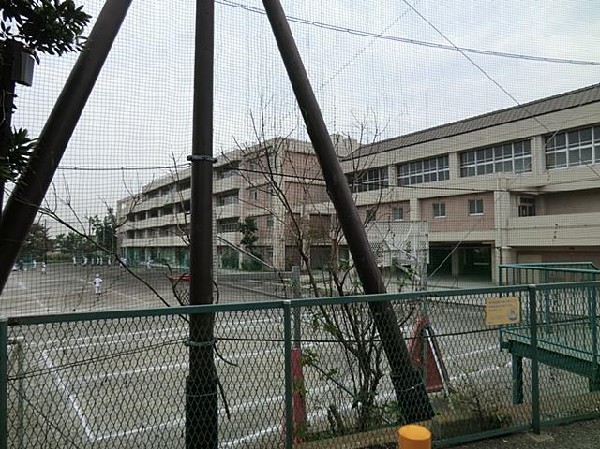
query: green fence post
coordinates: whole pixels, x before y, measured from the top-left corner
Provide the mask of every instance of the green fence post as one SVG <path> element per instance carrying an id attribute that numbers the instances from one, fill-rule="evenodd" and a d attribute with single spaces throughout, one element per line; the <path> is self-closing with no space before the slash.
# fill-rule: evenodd
<path id="1" fill-rule="evenodd" d="M 285 374 L 285 449 L 292 449 L 293 439 L 293 394 L 292 371 L 292 340 L 293 336 L 292 329 L 292 312 L 291 308 L 292 302 L 288 300 L 283 301 L 284 323 L 284 352 Z"/>
<path id="2" fill-rule="evenodd" d="M 591 286 L 590 289 L 590 306 L 589 315 L 591 319 L 592 358 L 593 368 L 592 374 L 594 378 L 590 380 L 590 391 L 596 391 L 600 390 L 600 370 L 598 364 L 598 345 L 597 310 L 597 290 L 595 286 Z"/>
<path id="3" fill-rule="evenodd" d="M 540 398 L 538 348 L 537 333 L 536 295 L 537 291 L 535 283 L 528 286 L 529 294 L 529 304 L 530 326 L 531 346 L 532 350 L 531 365 L 531 379 L 532 425 L 533 433 L 540 434 Z"/>
<path id="4" fill-rule="evenodd" d="M 8 428 L 7 424 L 8 414 L 8 400 L 7 396 L 8 386 L 8 335 L 7 318 L 0 318 L 0 399 L 0 449 L 6 449 L 8 446 Z"/>

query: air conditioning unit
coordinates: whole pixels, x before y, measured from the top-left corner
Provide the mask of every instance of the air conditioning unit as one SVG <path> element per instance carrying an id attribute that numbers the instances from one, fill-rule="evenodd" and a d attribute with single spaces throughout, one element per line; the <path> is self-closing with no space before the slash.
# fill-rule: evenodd
<path id="1" fill-rule="evenodd" d="M 12 71 L 12 79 L 16 82 L 28 86 L 32 85 L 35 60 L 33 56 L 29 53 L 21 50 L 16 50 L 14 55 Z"/>

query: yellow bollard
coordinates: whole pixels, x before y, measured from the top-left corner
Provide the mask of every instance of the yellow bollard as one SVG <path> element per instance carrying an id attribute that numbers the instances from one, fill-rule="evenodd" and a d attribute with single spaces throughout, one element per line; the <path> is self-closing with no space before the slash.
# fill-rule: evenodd
<path id="1" fill-rule="evenodd" d="M 431 433 L 427 428 L 416 425 L 406 425 L 401 427 L 397 430 L 398 438 L 398 449 L 431 449 Z"/>

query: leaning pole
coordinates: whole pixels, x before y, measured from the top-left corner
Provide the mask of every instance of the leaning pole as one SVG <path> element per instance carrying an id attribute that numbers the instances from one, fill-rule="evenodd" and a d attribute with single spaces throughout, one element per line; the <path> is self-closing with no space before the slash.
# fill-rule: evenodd
<path id="1" fill-rule="evenodd" d="M 54 174 L 59 164 L 89 96 L 92 91 L 102 67 L 110 51 L 114 40 L 127 13 L 132 0 L 107 0 L 101 11 L 93 28 L 61 92 L 47 121 L 40 134 L 34 151 L 27 166 L 18 181 L 7 202 L 0 221 L 0 295 L 3 290 L 17 256 L 50 185 Z"/>
<path id="2" fill-rule="evenodd" d="M 385 293 L 385 285 L 369 245 L 366 234 L 325 124 L 317 101 L 309 81 L 307 74 L 279 0 L 263 0 L 263 4 L 277 42 L 278 48 L 287 71 L 298 104 L 303 116 L 309 136 L 318 158 L 329 195 L 332 201 L 355 263 L 356 269 L 366 294 L 378 294 Z M 396 315 L 390 302 L 384 301 L 369 302 L 369 306 L 383 346 L 391 371 L 390 377 L 395 389 L 399 409 L 402 421 L 409 423 L 427 420 L 433 417 L 434 413 L 421 376 L 417 369 L 413 367 L 410 355 L 397 321 Z"/>

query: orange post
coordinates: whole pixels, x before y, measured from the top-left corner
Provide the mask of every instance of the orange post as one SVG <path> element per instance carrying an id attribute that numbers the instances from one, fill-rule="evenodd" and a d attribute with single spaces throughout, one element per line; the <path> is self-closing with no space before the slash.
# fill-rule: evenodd
<path id="1" fill-rule="evenodd" d="M 397 431 L 398 437 L 398 449 L 431 449 L 431 433 L 427 428 L 416 425 L 408 425 L 400 427 Z"/>

